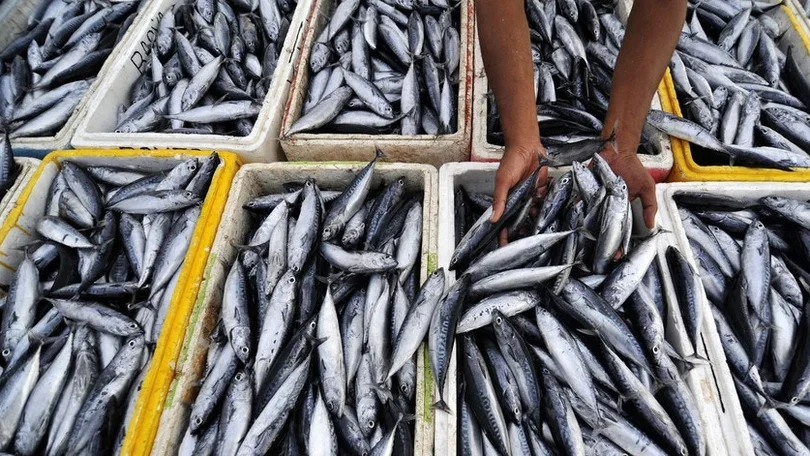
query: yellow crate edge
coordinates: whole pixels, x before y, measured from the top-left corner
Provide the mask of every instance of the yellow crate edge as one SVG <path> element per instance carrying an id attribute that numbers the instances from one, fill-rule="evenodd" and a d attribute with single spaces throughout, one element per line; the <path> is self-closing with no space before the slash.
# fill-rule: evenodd
<path id="1" fill-rule="evenodd" d="M 669 178 L 668 182 L 715 181 L 771 181 L 794 182 L 810 182 L 810 170 L 785 171 L 773 169 L 724 166 L 701 166 L 694 161 L 691 150 L 691 146 L 688 142 L 672 138 L 674 163 L 673 170 Z M 781 7 L 804 44 L 806 49 L 810 52 L 810 38 L 804 30 L 794 12 L 788 5 L 782 5 Z M 682 116 L 678 100 L 674 97 L 674 104 L 675 112 L 678 116 Z M 679 144 L 676 149 L 676 140 Z"/>
<path id="2" fill-rule="evenodd" d="M 184 263 L 180 273 L 177 286 L 181 292 L 176 294 L 172 298 L 164 327 L 172 328 L 169 332 L 161 331 L 149 371 L 146 375 L 133 415 L 127 425 L 129 429 L 120 454 L 126 456 L 147 455 L 151 450 L 157 431 L 162 408 L 170 386 L 175 375 L 176 364 L 186 332 L 188 319 L 195 303 L 197 292 L 202 281 L 202 276 L 227 198 L 231 184 L 241 161 L 235 153 L 217 151 L 224 165 L 216 172 L 204 204 Z M 149 155 L 170 157 L 183 153 L 195 155 L 207 155 L 214 151 L 184 151 L 176 149 L 150 152 Z M 133 151 L 125 156 L 136 156 L 143 155 L 143 151 Z"/>

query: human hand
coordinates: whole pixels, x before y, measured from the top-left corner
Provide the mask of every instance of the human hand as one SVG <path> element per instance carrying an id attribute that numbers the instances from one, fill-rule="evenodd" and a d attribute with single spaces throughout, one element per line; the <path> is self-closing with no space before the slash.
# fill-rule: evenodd
<path id="1" fill-rule="evenodd" d="M 629 199 L 632 201 L 638 197 L 641 199 L 645 224 L 650 229 L 655 228 L 655 217 L 657 210 L 657 202 L 655 192 L 655 182 L 644 167 L 635 153 L 618 153 L 611 144 L 607 144 L 600 154 L 607 162 L 615 173 L 623 178 L 627 186 Z"/>
<path id="2" fill-rule="evenodd" d="M 520 146 L 507 147 L 496 174 L 495 186 L 492 205 L 493 211 L 490 220 L 493 224 L 498 221 L 504 213 L 506 200 L 509 192 L 513 187 L 533 173 L 539 164 L 539 155 L 546 156 L 546 151 L 538 140 L 535 144 Z M 537 182 L 539 191 L 546 186 L 548 171 L 545 167 L 539 171 Z M 500 234 L 500 245 L 507 243 L 507 230 L 503 230 Z"/>

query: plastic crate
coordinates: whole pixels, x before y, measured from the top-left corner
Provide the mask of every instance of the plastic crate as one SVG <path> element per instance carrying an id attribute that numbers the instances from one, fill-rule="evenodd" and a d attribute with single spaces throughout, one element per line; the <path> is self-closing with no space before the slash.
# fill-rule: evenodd
<path id="1" fill-rule="evenodd" d="M 669 182 L 692 181 L 768 181 L 801 182 L 810 181 L 810 169 L 795 168 L 793 172 L 774 169 L 731 166 L 703 166 L 696 163 L 692 154 L 691 143 L 672 137 L 672 148 L 674 160 L 673 170 L 669 178 Z M 773 18 L 784 32 L 777 42 L 778 47 L 783 51 L 787 51 L 788 46 L 793 46 L 797 62 L 805 74 L 810 74 L 810 30 L 806 16 L 800 13 L 801 9 L 796 9 L 795 0 L 790 0 L 766 13 Z M 678 100 L 673 98 L 673 111 L 677 116 L 683 116 Z"/>
<path id="2" fill-rule="evenodd" d="M 373 158 L 377 147 L 382 148 L 393 162 L 429 163 L 437 167 L 448 162 L 468 160 L 470 152 L 470 135 L 472 119 L 473 63 L 474 6 L 472 1 L 460 1 L 460 40 L 459 85 L 456 103 L 457 111 L 457 128 L 454 133 L 445 135 L 417 135 L 411 136 L 389 135 L 317 133 L 299 133 L 285 138 L 285 133 L 299 117 L 306 98 L 310 80 L 309 59 L 312 47 L 322 29 L 327 25 L 329 9 L 334 0 L 316 0 L 313 17 L 303 42 L 303 50 L 292 81 L 292 91 L 284 111 L 281 132 L 281 147 L 289 161 L 332 161 L 336 160 L 367 161 Z"/>
<path id="3" fill-rule="evenodd" d="M 110 66 L 109 77 L 105 77 L 94 91 L 71 144 L 78 148 L 211 149 L 234 151 L 244 162 L 273 162 L 282 158 L 278 142 L 278 135 L 283 107 L 289 93 L 291 76 L 299 55 L 300 41 L 304 35 L 312 8 L 313 0 L 300 0 L 292 17 L 290 28 L 278 57 L 278 63 L 262 107 L 250 135 L 244 137 L 209 134 L 178 134 L 153 132 L 137 133 L 114 133 L 118 107 L 122 104 L 129 104 L 131 87 L 142 72 L 147 70 L 146 63 L 150 57 L 158 26 L 164 12 L 180 2 L 176 0 L 153 0 L 148 9 L 144 13 L 145 19 L 131 32 L 132 38 L 120 52 Z"/>
<path id="4" fill-rule="evenodd" d="M 197 291 L 203 279 L 204 268 L 225 204 L 230 187 L 239 164 L 238 158 L 232 153 L 219 152 L 221 163 L 214 175 L 184 261 L 179 272 L 180 276 L 165 321 L 139 395 L 136 407 L 129 423 L 122 454 L 129 455 L 148 453 L 169 386 L 175 375 L 175 367 Z M 20 193 L 15 205 L 0 229 L 0 284 L 9 284 L 17 267 L 22 260 L 23 251 L 17 249 L 36 237 L 36 224 L 43 215 L 50 186 L 58 173 L 62 162 L 68 160 L 83 165 L 124 166 L 136 166 L 140 169 L 153 171 L 166 170 L 192 156 L 206 156 L 212 151 L 152 151 L 148 152 L 125 150 L 69 150 L 53 152 L 45 157 Z"/>
<path id="5" fill-rule="evenodd" d="M 697 365 L 684 378 L 695 399 L 695 404 L 701 417 L 707 444 L 707 455 L 754 455 L 749 440 L 728 438 L 746 429 L 744 420 L 733 384 L 715 380 L 715 378 L 730 380 L 724 356 L 711 321 L 711 327 L 704 320 L 697 354 L 710 360 L 709 365 Z M 491 192 L 494 186 L 496 163 L 456 163 L 443 166 L 440 171 L 439 186 L 440 203 L 439 212 L 439 267 L 447 267 L 455 247 L 454 231 L 454 191 L 457 186 L 463 186 L 470 191 Z M 668 284 L 669 271 L 663 257 L 667 247 L 677 242 L 677 238 L 671 233 L 664 232 L 658 235 L 659 264 L 669 314 L 664 317 L 667 339 L 681 355 L 691 355 L 695 351 L 688 339 L 674 293 Z M 455 347 L 444 396 L 453 413 L 437 412 L 435 432 L 435 454 L 456 454 L 458 433 L 457 426 L 457 378 Z M 658 216 L 658 224 L 668 231 L 672 225 L 668 213 L 662 208 Z M 645 232 L 640 214 L 640 205 L 633 203 L 636 232 Z M 549 169 L 550 176 L 559 176 L 566 170 L 560 169 Z M 453 275 L 449 274 L 449 282 L 453 283 Z"/>
<path id="6" fill-rule="evenodd" d="M 177 373 L 169 391 L 160 421 L 160 428 L 151 451 L 152 455 L 176 454 L 188 425 L 190 409 L 204 374 L 209 337 L 219 319 L 224 282 L 237 253 L 234 243 L 242 243 L 249 230 L 251 214 L 242 208 L 245 202 L 259 195 L 283 191 L 282 183 L 309 177 L 315 178 L 322 189 L 343 189 L 366 163 L 320 163 L 314 164 L 274 163 L 270 164 L 250 164 L 242 167 L 234 180 L 220 226 L 205 268 L 204 280 L 197 295 L 180 356 L 177 363 Z M 423 223 L 420 281 L 424 281 L 436 267 L 435 242 L 438 204 L 437 195 L 438 179 L 436 170 L 428 165 L 389 163 L 379 162 L 375 168 L 372 186 L 377 186 L 382 180 L 389 181 L 403 175 L 410 190 L 424 190 Z M 416 417 L 414 450 L 417 456 L 432 455 L 432 404 L 426 398 L 427 384 L 424 373 L 429 370 L 424 351 L 420 349 L 417 362 Z"/>

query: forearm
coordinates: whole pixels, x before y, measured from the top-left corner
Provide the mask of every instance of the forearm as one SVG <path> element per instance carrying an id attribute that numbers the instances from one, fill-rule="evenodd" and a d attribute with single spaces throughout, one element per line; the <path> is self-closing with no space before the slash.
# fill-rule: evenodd
<path id="1" fill-rule="evenodd" d="M 524 0 L 476 0 L 476 6 L 480 44 L 489 84 L 494 94 L 500 116 L 506 147 L 532 145 L 539 143 L 539 132 L 536 116 L 536 107 L 534 98 L 533 75 L 529 30 L 524 8 Z"/>
<path id="2" fill-rule="evenodd" d="M 604 124 L 603 137 L 608 138 L 616 127 L 616 142 L 620 153 L 636 153 L 641 133 L 651 101 L 676 45 L 686 14 L 687 0 L 636 0 L 628 20 L 624 40 L 614 72 L 609 107 Z"/>

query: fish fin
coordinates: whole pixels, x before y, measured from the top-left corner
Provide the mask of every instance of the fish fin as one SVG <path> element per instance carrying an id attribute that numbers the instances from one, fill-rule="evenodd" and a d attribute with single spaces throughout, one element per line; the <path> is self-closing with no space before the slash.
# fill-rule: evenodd
<path id="1" fill-rule="evenodd" d="M 68 337 L 67 335 L 45 336 L 35 331 L 30 330 L 27 334 L 31 341 L 34 346 L 39 345 L 47 345 L 56 342 L 62 341 Z"/>
<path id="2" fill-rule="evenodd" d="M 666 354 L 672 358 L 674 358 L 679 361 L 685 362 L 687 357 L 680 355 L 677 351 L 669 342 L 665 341 L 663 347 Z"/>
<path id="3" fill-rule="evenodd" d="M 598 415 L 598 420 L 596 423 L 592 423 L 592 434 L 591 434 L 594 439 L 603 435 L 604 430 L 608 428 L 611 425 L 617 424 L 617 422 L 611 418 L 600 413 L 596 415 Z"/>
<path id="4" fill-rule="evenodd" d="M 325 279 L 325 283 L 330 284 L 339 280 L 345 275 L 348 274 L 344 271 L 342 271 L 332 274 L 330 274 L 327 278 L 322 277 L 318 280 L 322 279 Z"/>
<path id="5" fill-rule="evenodd" d="M 29 253 L 29 248 L 34 247 L 38 247 L 45 243 L 44 241 L 40 240 L 33 240 L 32 242 L 18 246 L 10 247 L 11 250 L 19 251 L 23 251 L 27 256 Z"/>
<path id="6" fill-rule="evenodd" d="M 240 253 L 244 252 L 249 251 L 253 252 L 259 255 L 263 254 L 269 243 L 265 243 L 258 245 L 247 245 L 239 244 L 231 240 L 231 246 L 237 249 Z"/>
<path id="7" fill-rule="evenodd" d="M 757 416 L 769 409 L 787 409 L 796 405 L 778 400 L 766 395 L 763 395 L 765 402 L 760 408 L 757 412 Z"/>
<path id="8" fill-rule="evenodd" d="M 596 241 L 598 239 L 586 228 L 588 227 L 580 226 L 575 231 L 576 233 L 581 234 L 587 239 L 592 241 Z"/>
<path id="9" fill-rule="evenodd" d="M 222 344 L 228 341 L 226 334 L 224 332 L 224 324 L 221 318 L 217 323 L 212 332 L 208 338 L 210 343 Z"/>
<path id="10" fill-rule="evenodd" d="M 673 231 L 666 229 L 659 225 L 657 225 L 653 230 L 646 234 L 632 235 L 631 237 L 634 239 L 648 239 L 662 233 L 671 234 L 673 233 Z"/>
<path id="11" fill-rule="evenodd" d="M 375 156 L 374 160 L 383 159 L 387 159 L 388 155 L 381 149 L 379 147 L 375 147 Z"/>
<path id="12" fill-rule="evenodd" d="M 432 409 L 437 409 L 449 414 L 450 413 L 452 413 L 452 411 L 443 398 L 440 398 L 437 402 L 432 405 Z"/>
<path id="13" fill-rule="evenodd" d="M 302 334 L 306 340 L 312 344 L 312 348 L 316 348 L 317 347 L 326 341 L 329 338 L 318 338 L 310 335 L 306 333 Z"/>
<path id="14" fill-rule="evenodd" d="M 143 301 L 136 303 L 131 303 L 127 305 L 128 310 L 133 310 L 143 308 L 147 308 L 153 310 L 157 310 L 150 300 L 145 300 L 147 301 Z"/>
<path id="15" fill-rule="evenodd" d="M 389 388 L 383 383 L 376 384 L 370 384 L 371 389 L 375 392 L 379 400 L 383 403 L 393 402 L 393 396 Z"/>

